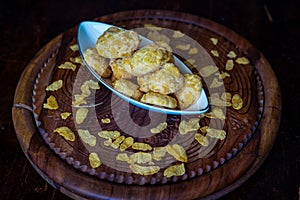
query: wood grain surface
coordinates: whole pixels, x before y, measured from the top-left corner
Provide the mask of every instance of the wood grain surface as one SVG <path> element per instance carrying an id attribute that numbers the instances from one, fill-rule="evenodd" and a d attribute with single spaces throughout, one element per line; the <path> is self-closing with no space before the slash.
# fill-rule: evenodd
<path id="1" fill-rule="evenodd" d="M 57 76 L 67 82 L 74 77 L 79 76 L 56 70 L 58 65 L 69 59 L 72 55 L 68 47 L 76 42 L 76 27 L 60 35 L 46 45 L 37 55 L 27 67 L 17 87 L 13 112 L 13 117 L 17 135 L 24 152 L 34 167 L 44 179 L 57 189 L 71 197 L 93 198 L 100 199 L 112 198 L 117 199 L 125 198 L 160 199 L 178 199 L 215 198 L 220 197 L 236 188 L 253 174 L 263 162 L 267 156 L 275 140 L 281 113 L 281 101 L 280 90 L 275 76 L 270 66 L 262 54 L 258 51 L 246 40 L 232 31 L 220 25 L 209 20 L 192 15 L 183 13 L 158 10 L 141 10 L 139 11 L 127 11 L 101 17 L 96 20 L 130 28 L 141 26 L 151 23 L 166 28 L 182 31 L 200 42 L 208 50 L 211 46 L 204 41 L 216 36 L 220 45 L 220 54 L 225 54 L 234 49 L 240 57 L 247 56 L 251 62 L 248 66 L 238 67 L 232 72 L 229 83 L 225 83 L 225 91 L 243 94 L 244 107 L 240 112 L 228 109 L 225 124 L 227 131 L 227 137 L 225 143 L 215 147 L 214 153 L 187 163 L 187 170 L 185 175 L 181 177 L 173 177 L 167 180 L 141 176 L 133 179 L 130 175 L 122 175 L 125 179 L 120 179 L 120 174 L 116 171 L 102 169 L 90 170 L 86 157 L 81 152 L 84 148 L 74 144 L 70 145 L 52 132 L 57 123 L 56 114 L 51 117 L 51 112 L 44 112 L 42 107 L 47 95 L 43 89 L 52 81 L 56 80 Z M 64 102 L 63 110 L 68 110 L 72 97 L 67 97 L 69 93 L 66 88 L 63 94 L 54 94 L 60 103 Z M 224 69 L 224 60 L 215 60 L 217 66 Z M 34 121 L 30 108 L 33 104 Z M 76 72 L 79 73 L 88 74 L 88 72 Z M 33 125 L 37 123 L 38 129 Z M 33 98 L 27 94 L 33 94 Z M 104 179 L 102 173 L 106 174 Z"/>

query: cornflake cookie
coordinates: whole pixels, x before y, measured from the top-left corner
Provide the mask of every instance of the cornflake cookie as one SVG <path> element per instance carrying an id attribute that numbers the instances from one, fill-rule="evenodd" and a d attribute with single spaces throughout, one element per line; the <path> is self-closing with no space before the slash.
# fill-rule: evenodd
<path id="1" fill-rule="evenodd" d="M 171 62 L 173 58 L 172 52 L 170 47 L 165 43 L 151 43 L 137 50 L 132 56 L 130 62 L 131 65 L 125 65 L 125 68 L 127 72 L 136 76 L 140 76 L 155 71 L 161 67 L 161 65 L 167 62 Z"/>
<path id="2" fill-rule="evenodd" d="M 142 96 L 143 95 L 139 90 L 139 86 L 135 84 L 129 80 L 125 79 L 118 79 L 120 80 L 116 80 L 113 84 L 114 88 L 115 89 L 120 92 L 128 96 L 133 98 L 134 99 L 139 100 Z"/>
<path id="3" fill-rule="evenodd" d="M 184 85 L 180 90 L 175 93 L 175 95 L 178 101 L 178 106 L 180 109 L 184 109 L 188 107 L 196 102 L 200 96 L 202 88 L 201 78 L 197 75 L 191 74 L 185 74 L 184 77 Z"/>
<path id="4" fill-rule="evenodd" d="M 149 92 L 149 93 L 144 94 L 141 99 L 141 103 L 142 102 L 159 106 L 171 108 L 175 108 L 177 107 L 177 103 L 176 99 L 170 96 L 158 93 L 153 92 Z"/>
<path id="5" fill-rule="evenodd" d="M 133 31 L 128 30 L 124 30 L 116 27 L 111 27 L 106 30 L 98 39 L 96 43 L 96 48 L 98 52 L 99 55 L 105 58 L 111 58 L 109 59 L 118 58 L 129 56 L 137 49 L 139 42 L 139 37 L 137 33 Z"/>
<path id="6" fill-rule="evenodd" d="M 105 78 L 110 76 L 111 74 L 111 69 L 109 66 L 109 60 L 99 55 L 96 49 L 92 48 L 89 48 L 85 50 L 83 54 L 84 54 L 84 57 L 88 65 L 92 67 L 99 75 Z"/>
<path id="7" fill-rule="evenodd" d="M 148 74 L 137 79 L 138 83 L 140 86 L 140 90 L 144 92 L 148 92 L 149 90 L 155 92 L 162 94 L 170 94 L 175 92 L 182 88 L 184 83 L 184 78 L 181 74 L 177 67 L 172 63 L 167 63 L 163 65 L 163 67 L 159 70 L 155 71 L 154 73 Z"/>
<path id="8" fill-rule="evenodd" d="M 112 80 L 113 79 L 122 79 L 120 78 L 128 79 L 132 79 L 133 77 L 133 75 L 129 73 L 125 70 L 126 67 L 129 68 L 131 67 L 125 65 L 130 65 L 130 58 L 120 58 L 118 59 L 112 59 L 109 64 L 112 70 L 113 74 Z"/>

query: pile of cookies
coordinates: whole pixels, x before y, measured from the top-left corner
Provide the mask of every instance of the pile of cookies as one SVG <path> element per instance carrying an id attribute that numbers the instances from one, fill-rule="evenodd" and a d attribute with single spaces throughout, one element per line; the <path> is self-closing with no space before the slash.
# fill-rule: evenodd
<path id="1" fill-rule="evenodd" d="M 110 79 L 115 90 L 141 102 L 158 106 L 174 109 L 185 109 L 196 102 L 200 96 L 202 88 L 201 78 L 197 75 L 193 74 L 182 74 L 174 63 L 173 55 L 171 47 L 165 43 L 151 43 L 139 48 L 140 40 L 139 35 L 134 31 L 111 27 L 98 37 L 96 44 L 96 48 L 89 48 L 84 51 L 84 58 L 88 65 L 94 69 L 101 77 Z"/>

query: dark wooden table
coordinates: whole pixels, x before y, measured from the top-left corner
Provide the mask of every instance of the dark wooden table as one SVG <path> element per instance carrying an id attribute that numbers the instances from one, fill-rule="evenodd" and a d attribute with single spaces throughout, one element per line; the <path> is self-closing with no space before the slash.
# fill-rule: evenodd
<path id="1" fill-rule="evenodd" d="M 299 88 L 300 72 L 298 54 L 300 27 L 300 2 L 295 0 L 279 1 L 256 0 L 248 1 L 229 0 L 225 1 L 199 1 L 199 6 L 195 2 L 186 0 L 142 1 L 137 0 L 131 1 L 104 0 L 92 1 L 59 1 L 11 0 L 0 6 L 0 14 L 0 95 L 0 199 L 68 199 L 68 197 L 52 188 L 34 169 L 24 155 L 19 145 L 13 126 L 11 111 L 15 89 L 21 74 L 30 60 L 45 44 L 61 33 L 76 25 L 83 20 L 90 20 L 96 17 L 120 11 L 140 9 L 166 9 L 184 12 L 207 18 L 226 26 L 247 39 L 265 55 L 275 72 L 281 87 L 283 100 L 281 122 L 277 137 L 272 150 L 262 166 L 254 175 L 237 189 L 221 198 L 224 199 L 300 199 L 300 156 L 299 111 L 300 93 Z"/>

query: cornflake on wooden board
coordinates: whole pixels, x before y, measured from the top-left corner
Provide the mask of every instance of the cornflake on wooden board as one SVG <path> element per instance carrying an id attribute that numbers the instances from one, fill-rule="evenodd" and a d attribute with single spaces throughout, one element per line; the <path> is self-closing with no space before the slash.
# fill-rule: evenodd
<path id="1" fill-rule="evenodd" d="M 60 115 L 63 120 L 67 119 L 71 114 L 70 112 L 62 112 Z"/>
<path id="2" fill-rule="evenodd" d="M 167 128 L 167 124 L 168 126 L 167 122 L 161 122 L 163 123 L 159 123 L 157 126 L 157 127 L 152 128 L 151 127 L 150 132 L 155 134 L 159 133 Z"/>
<path id="3" fill-rule="evenodd" d="M 185 36 L 185 34 L 179 31 L 174 31 L 173 36 L 173 38 L 180 38 L 184 36 Z"/>
<path id="4" fill-rule="evenodd" d="M 200 69 L 199 72 L 202 77 L 208 77 L 212 75 L 218 71 L 219 70 L 218 67 L 210 65 L 208 66 L 206 66 Z"/>
<path id="5" fill-rule="evenodd" d="M 134 142 L 132 145 L 132 149 L 137 150 L 145 151 L 149 151 L 152 150 L 152 147 L 148 144 L 140 142 Z"/>
<path id="6" fill-rule="evenodd" d="M 169 177 L 167 178 L 174 176 L 182 176 L 185 172 L 185 168 L 183 163 L 179 164 L 170 166 L 164 170 L 164 176 Z"/>
<path id="7" fill-rule="evenodd" d="M 188 158 L 185 150 L 181 145 L 177 144 L 173 144 L 173 145 L 170 144 L 166 146 L 166 149 L 168 153 L 174 157 L 177 161 L 186 162 L 188 161 Z"/>
<path id="8" fill-rule="evenodd" d="M 216 38 L 210 38 L 210 39 L 214 45 L 217 45 L 218 41 L 218 39 Z"/>
<path id="9" fill-rule="evenodd" d="M 46 91 L 55 91 L 63 87 L 63 81 L 62 80 L 59 80 L 55 81 L 46 87 Z"/>
<path id="10" fill-rule="evenodd" d="M 180 44 L 182 45 L 177 45 L 176 48 L 177 49 L 181 50 L 186 51 L 190 49 L 190 44 Z"/>
<path id="11" fill-rule="evenodd" d="M 75 135 L 72 130 L 68 127 L 64 126 L 60 127 L 59 127 L 53 130 L 55 131 L 52 132 L 57 133 L 60 135 L 65 139 L 69 141 L 75 141 Z"/>
<path id="12" fill-rule="evenodd" d="M 80 137 L 81 140 L 85 143 L 89 145 L 94 147 L 96 144 L 96 137 L 94 135 L 90 134 L 90 132 L 88 130 L 78 129 L 78 133 Z"/>
<path id="13" fill-rule="evenodd" d="M 249 64 L 249 60 L 245 57 L 240 57 L 235 60 L 236 63 L 246 65 L 244 64 Z"/>
<path id="14" fill-rule="evenodd" d="M 144 166 L 132 163 L 132 164 L 129 165 L 129 166 L 133 173 L 143 175 L 149 175 L 156 174 L 160 169 L 160 167 L 158 166 L 153 165 L 149 166 Z"/>
<path id="15" fill-rule="evenodd" d="M 72 69 L 70 70 L 75 71 L 77 67 L 76 65 L 71 62 L 67 61 L 66 62 L 58 66 L 59 69 Z"/>
<path id="16" fill-rule="evenodd" d="M 43 104 L 43 108 L 53 110 L 57 110 L 59 107 L 58 103 L 56 99 L 53 95 L 51 95 L 47 98 L 47 102 Z"/>
<path id="17" fill-rule="evenodd" d="M 105 118 L 101 119 L 101 122 L 104 124 L 108 124 L 112 121 L 111 120 L 110 118 Z"/>
<path id="18" fill-rule="evenodd" d="M 229 51 L 229 54 L 228 52 L 227 57 L 233 59 L 237 57 L 236 53 L 233 51 Z"/>
<path id="19" fill-rule="evenodd" d="M 210 51 L 213 56 L 218 57 L 219 57 L 219 52 L 216 50 L 212 50 Z"/>
<path id="20" fill-rule="evenodd" d="M 232 59 L 229 59 L 226 61 L 225 68 L 228 72 L 229 71 L 233 69 L 234 65 L 234 63 Z"/>
<path id="21" fill-rule="evenodd" d="M 81 124 L 86 118 L 89 111 L 87 108 L 80 108 L 78 109 L 77 109 L 75 117 L 75 120 L 77 124 Z"/>
<path id="22" fill-rule="evenodd" d="M 179 125 L 179 133 L 182 135 L 184 135 L 188 133 L 189 132 L 198 130 L 200 127 L 199 123 L 199 119 L 197 118 L 192 118 L 187 121 L 186 120 L 182 120 Z"/>
<path id="23" fill-rule="evenodd" d="M 96 168 L 100 167 L 102 163 L 97 153 L 93 152 L 89 154 L 89 161 L 92 168 Z"/>
<path id="24" fill-rule="evenodd" d="M 83 65 L 84 63 L 81 57 L 82 56 L 79 56 L 75 57 L 70 57 L 70 60 L 71 62 Z"/>
<path id="25" fill-rule="evenodd" d="M 234 94 L 232 97 L 231 104 L 232 102 L 232 107 L 236 110 L 240 110 L 243 106 L 243 100 L 239 94 Z"/>
<path id="26" fill-rule="evenodd" d="M 188 54 L 193 55 L 198 53 L 198 49 L 194 47 L 190 49 L 188 53 Z"/>
<path id="27" fill-rule="evenodd" d="M 199 133 L 195 134 L 195 140 L 199 142 L 198 143 L 202 145 L 203 146 L 208 146 L 209 145 L 209 141 L 207 137 Z"/>
<path id="28" fill-rule="evenodd" d="M 115 139 L 121 136 L 120 132 L 118 131 L 111 131 L 107 130 L 103 130 L 99 132 L 98 131 L 98 136 L 105 139 Z"/>
<path id="29" fill-rule="evenodd" d="M 70 49 L 74 52 L 79 51 L 79 47 L 78 44 L 74 44 L 70 46 Z"/>
<path id="30" fill-rule="evenodd" d="M 121 151 L 125 151 L 127 148 L 131 147 L 134 142 L 134 141 L 133 137 L 126 137 L 124 141 L 121 143 L 120 148 Z"/>

